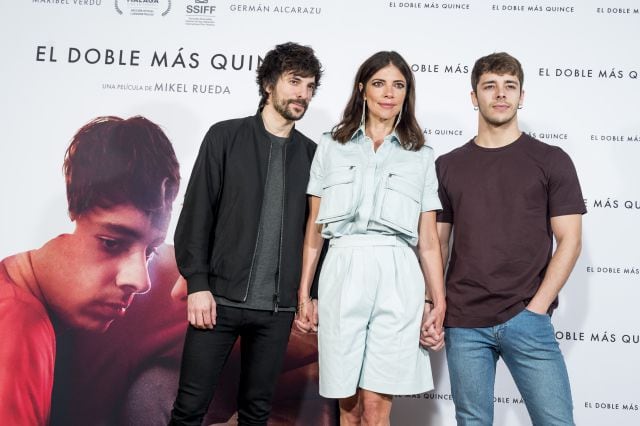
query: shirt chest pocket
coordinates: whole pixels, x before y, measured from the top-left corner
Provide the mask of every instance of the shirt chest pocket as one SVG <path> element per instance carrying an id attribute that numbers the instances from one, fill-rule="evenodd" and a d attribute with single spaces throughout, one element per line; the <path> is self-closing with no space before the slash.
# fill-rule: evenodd
<path id="1" fill-rule="evenodd" d="M 385 225 L 391 228 L 413 237 L 417 237 L 417 229 L 421 208 L 422 188 L 416 184 L 418 180 L 415 175 L 406 174 L 398 172 L 388 172 L 383 178 L 380 189 L 381 192 L 378 198 L 380 203 L 379 210 L 379 221 Z"/>
<path id="2" fill-rule="evenodd" d="M 316 222 L 320 224 L 334 222 L 344 220 L 354 216 L 356 207 L 357 189 L 357 175 L 358 167 L 354 165 L 337 166 L 331 169 L 323 180 L 323 191 L 318 216 Z"/>

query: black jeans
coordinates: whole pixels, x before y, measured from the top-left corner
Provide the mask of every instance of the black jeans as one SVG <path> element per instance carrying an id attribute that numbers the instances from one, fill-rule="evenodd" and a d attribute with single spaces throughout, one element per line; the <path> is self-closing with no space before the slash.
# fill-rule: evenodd
<path id="1" fill-rule="evenodd" d="M 215 392 L 218 381 L 231 350 L 237 338 L 241 336 L 241 373 L 238 397 L 238 425 L 266 425 L 271 409 L 271 402 L 286 351 L 294 313 L 251 310 L 217 305 L 217 323 L 213 330 L 202 330 L 189 326 L 187 331 L 182 360 L 178 393 L 171 415 L 170 426 L 185 425 L 200 425 Z"/>

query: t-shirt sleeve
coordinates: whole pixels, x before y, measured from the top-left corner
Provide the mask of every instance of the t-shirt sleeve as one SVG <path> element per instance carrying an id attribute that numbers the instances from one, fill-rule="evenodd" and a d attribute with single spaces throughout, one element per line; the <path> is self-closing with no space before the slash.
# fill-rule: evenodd
<path id="1" fill-rule="evenodd" d="M 424 212 L 428 211 L 441 210 L 442 206 L 438 196 L 438 181 L 436 176 L 433 150 L 429 147 L 425 146 L 422 148 L 426 169 L 425 179 L 421 203 L 421 211 Z"/>
<path id="2" fill-rule="evenodd" d="M 575 167 L 569 156 L 561 148 L 557 148 L 552 151 L 550 162 L 548 187 L 549 195 L 549 213 L 551 217 L 575 214 L 584 214 L 587 212 Z"/>
<path id="3" fill-rule="evenodd" d="M 15 299 L 0 299 L 0 364 L 3 368 L 0 372 L 0 416 L 3 424 L 12 424 L 47 425 L 49 417 L 53 382 L 53 373 L 55 354 L 55 339 L 52 326 L 45 314 L 32 309 L 29 304 Z"/>
<path id="4" fill-rule="evenodd" d="M 443 168 L 441 157 L 435 163 L 436 175 L 439 183 L 438 190 L 438 194 L 440 202 L 441 202 L 442 208 L 437 214 L 436 219 L 437 222 L 448 223 L 453 223 L 454 218 L 452 206 L 446 190 Z"/>
<path id="5" fill-rule="evenodd" d="M 323 193 L 323 181 L 325 172 L 324 167 L 326 152 L 329 144 L 332 140 L 329 133 L 325 133 L 321 137 L 312 162 L 310 170 L 310 176 L 307 188 L 307 194 L 322 197 Z"/>

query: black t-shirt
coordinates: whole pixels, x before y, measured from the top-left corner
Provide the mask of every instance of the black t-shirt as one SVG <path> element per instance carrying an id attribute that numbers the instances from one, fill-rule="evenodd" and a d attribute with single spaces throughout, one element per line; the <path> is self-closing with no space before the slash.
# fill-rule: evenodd
<path id="1" fill-rule="evenodd" d="M 446 327 L 487 327 L 503 323 L 521 311 L 536 292 L 543 278 L 552 253 L 553 239 L 550 218 L 556 216 L 587 213 L 574 165 L 568 155 L 560 147 L 551 146 L 534 139 L 523 133 L 515 142 L 501 148 L 482 148 L 472 141 L 440 157 L 436 162 L 440 198 L 444 209 L 436 215 L 438 222 L 453 223 L 453 242 L 446 282 L 447 302 Z M 558 306 L 556 299 L 550 308 L 549 313 Z"/>

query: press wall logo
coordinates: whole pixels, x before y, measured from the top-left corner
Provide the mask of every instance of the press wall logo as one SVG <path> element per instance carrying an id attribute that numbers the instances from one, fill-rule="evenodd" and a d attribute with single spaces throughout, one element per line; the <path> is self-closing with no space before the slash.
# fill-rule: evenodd
<path id="1" fill-rule="evenodd" d="M 454 74 L 465 75 L 469 73 L 470 69 L 469 65 L 465 64 L 461 62 L 457 63 L 439 63 L 432 62 L 428 63 L 412 63 L 411 68 L 414 73 L 435 74 Z"/>
<path id="2" fill-rule="evenodd" d="M 580 64 L 573 64 L 571 65 L 560 65 L 550 66 L 546 65 L 537 67 L 538 71 L 537 76 L 545 78 L 580 79 L 622 80 L 637 80 L 640 76 L 640 69 L 631 67 L 602 67 L 594 68 Z"/>
<path id="3" fill-rule="evenodd" d="M 121 15 L 125 14 L 135 16 L 166 16 L 170 11 L 172 7 L 172 0 L 115 0 L 114 7 L 117 13 Z"/>
<path id="4" fill-rule="evenodd" d="M 632 332 L 616 330 L 570 330 L 556 329 L 555 333 L 555 337 L 557 341 L 578 342 L 588 344 L 622 345 L 636 345 L 640 344 L 640 334 L 637 332 Z"/>
<path id="5" fill-rule="evenodd" d="M 635 7 L 634 8 L 626 7 L 596 7 L 596 13 L 599 14 L 612 15 L 625 16 L 636 15 L 640 15 L 640 9 Z"/>
<path id="6" fill-rule="evenodd" d="M 532 131 L 527 131 L 526 133 L 533 138 L 543 141 L 547 142 L 556 143 L 560 143 L 568 140 L 569 138 L 568 134 L 561 130 L 536 130 Z"/>
<path id="7" fill-rule="evenodd" d="M 590 143 L 606 143 L 621 144 L 640 144 L 640 132 L 637 134 L 625 134 L 609 132 L 605 132 L 601 133 L 594 133 L 590 134 L 589 139 Z"/>
<path id="8" fill-rule="evenodd" d="M 209 3 L 209 0 L 193 0 L 185 5 L 185 25 L 202 26 L 215 26 L 216 9 L 217 9 L 216 5 Z"/>
<path id="9" fill-rule="evenodd" d="M 557 14 L 566 15 L 576 13 L 575 6 L 571 5 L 545 5 L 537 4 L 534 2 L 511 2 L 507 3 L 494 3 L 490 5 L 491 12 L 500 13 L 533 14 Z"/>
<path id="10" fill-rule="evenodd" d="M 612 197 L 599 197 L 595 198 L 585 198 L 584 201 L 587 209 L 594 210 L 616 210 L 640 212 L 640 200 L 635 200 L 627 197 L 619 199 Z"/>
<path id="11" fill-rule="evenodd" d="M 608 401 L 601 400 L 597 401 L 584 401 L 584 408 L 590 409 L 609 410 L 618 410 L 627 411 L 638 412 L 640 408 L 640 400 L 636 401 Z"/>
<path id="12" fill-rule="evenodd" d="M 452 128 L 425 128 L 422 133 L 426 136 L 434 136 L 457 137 L 461 137 L 465 134 L 462 129 Z"/>
<path id="13" fill-rule="evenodd" d="M 640 266 L 636 265 L 626 265 L 622 266 L 618 265 L 590 265 L 586 267 L 586 272 L 588 273 L 610 275 L 624 275 L 636 278 L 640 277 Z"/>
<path id="14" fill-rule="evenodd" d="M 438 10 L 449 11 L 469 11 L 471 7 L 470 3 L 462 2 L 445 2 L 437 1 L 417 2 L 395 1 L 388 1 L 388 7 L 390 8 L 410 10 L 416 10 L 416 9 L 428 11 Z"/>
<path id="15" fill-rule="evenodd" d="M 63 63 L 96 66 L 121 66 L 144 67 L 172 69 L 186 69 L 211 68 L 218 71 L 253 71 L 261 65 L 263 58 L 258 54 L 234 53 L 225 53 L 217 51 L 203 52 L 182 47 L 175 49 L 163 49 L 144 51 L 140 50 L 104 48 L 100 47 L 84 47 L 45 45 L 36 45 L 35 50 L 35 61 L 46 63 Z"/>
<path id="16" fill-rule="evenodd" d="M 395 397 L 400 398 L 421 399 L 435 401 L 447 401 L 452 402 L 453 400 L 451 393 L 440 393 L 432 391 L 420 394 L 410 395 L 395 395 Z M 524 399 L 518 394 L 508 396 L 506 395 L 495 395 L 493 398 L 494 404 L 517 405 L 524 404 Z"/>

